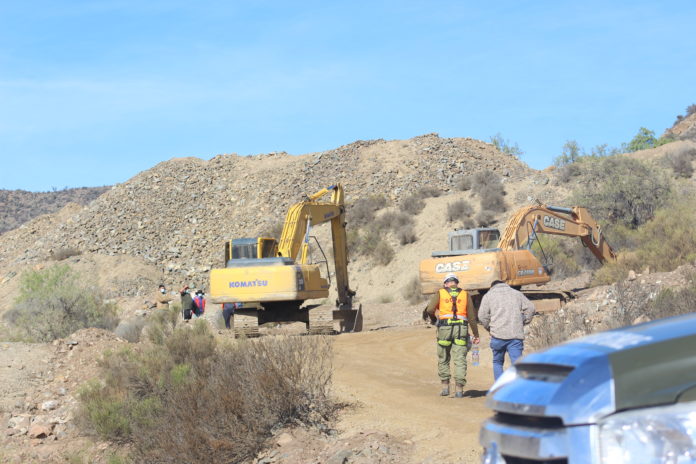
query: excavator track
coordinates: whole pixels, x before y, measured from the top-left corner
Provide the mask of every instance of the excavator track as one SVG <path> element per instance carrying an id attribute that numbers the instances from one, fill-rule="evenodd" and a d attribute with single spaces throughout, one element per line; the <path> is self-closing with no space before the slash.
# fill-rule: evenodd
<path id="1" fill-rule="evenodd" d="M 333 308 L 329 306 L 321 306 L 316 308 L 309 310 L 309 321 L 307 325 L 309 335 L 310 334 L 334 334 L 335 332 L 333 324 Z"/>
<path id="2" fill-rule="evenodd" d="M 236 338 L 252 338 L 259 337 L 258 315 L 256 312 L 244 313 L 236 312 L 232 319 L 234 333 Z"/>

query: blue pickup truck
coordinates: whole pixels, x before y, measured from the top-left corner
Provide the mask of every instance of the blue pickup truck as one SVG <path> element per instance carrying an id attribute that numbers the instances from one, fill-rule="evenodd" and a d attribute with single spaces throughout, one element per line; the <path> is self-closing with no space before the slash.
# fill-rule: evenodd
<path id="1" fill-rule="evenodd" d="M 495 413 L 481 425 L 480 442 L 484 448 L 483 463 L 488 464 L 677 464 L 696 463 L 696 313 L 594 334 L 526 356 L 502 375 L 489 391 L 486 404 Z"/>

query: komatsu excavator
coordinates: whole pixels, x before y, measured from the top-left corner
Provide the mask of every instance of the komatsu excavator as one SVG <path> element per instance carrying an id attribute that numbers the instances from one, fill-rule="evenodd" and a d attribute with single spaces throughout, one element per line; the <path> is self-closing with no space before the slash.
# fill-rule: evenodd
<path id="1" fill-rule="evenodd" d="M 360 330 L 361 324 L 359 310 L 353 309 L 353 297 L 356 293 L 350 289 L 347 270 L 348 258 L 345 222 L 344 192 L 341 185 L 332 185 L 291 206 L 288 211 L 279 242 L 273 238 L 263 237 L 233 239 L 225 243 L 224 260 L 226 267 L 212 270 L 210 276 L 210 302 L 224 304 L 236 304 L 233 322 L 235 335 L 258 336 L 258 325 L 268 322 L 305 322 L 310 333 L 333 333 L 335 318 L 340 324 L 339 330 Z M 337 310 L 330 306 L 302 307 L 306 300 L 328 298 L 331 277 L 327 260 L 319 243 L 311 233 L 312 226 L 330 221 L 333 241 L 333 250 L 338 298 L 336 302 Z M 310 242 L 313 238 L 323 259 L 313 263 L 310 254 Z M 331 196 L 329 201 L 321 201 L 329 192 Z"/>
<path id="2" fill-rule="evenodd" d="M 523 208 L 516 212 L 508 223 L 502 237 L 497 229 L 485 228 L 458 230 L 449 233 L 449 251 L 432 252 L 432 257 L 421 261 L 419 271 L 422 294 L 432 294 L 442 287 L 442 278 L 450 272 L 457 276 L 461 288 L 472 291 L 474 303 L 478 307 L 481 298 L 497 279 L 517 288 L 532 284 L 543 284 L 550 281 L 551 268 L 549 264 L 540 262 L 530 249 L 540 233 L 580 238 L 583 244 L 602 262 L 615 259 L 615 253 L 605 239 L 600 226 L 584 207 L 560 207 L 538 204 Z M 536 311 L 554 311 L 572 296 L 569 292 L 525 289 L 524 294 L 535 302 Z"/>

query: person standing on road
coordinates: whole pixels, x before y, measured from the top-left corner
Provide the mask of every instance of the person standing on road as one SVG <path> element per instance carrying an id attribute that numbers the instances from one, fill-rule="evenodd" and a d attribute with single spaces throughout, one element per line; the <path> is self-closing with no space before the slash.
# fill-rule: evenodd
<path id="1" fill-rule="evenodd" d="M 442 385 L 441 396 L 450 396 L 450 359 L 453 359 L 455 384 L 456 388 L 455 397 L 463 398 L 463 389 L 466 383 L 467 364 L 466 359 L 469 339 L 468 335 L 470 326 L 473 336 L 473 343 L 479 343 L 479 334 L 477 324 L 477 316 L 470 294 L 457 286 L 459 282 L 454 273 L 446 274 L 443 283 L 443 288 L 433 295 L 425 311 L 432 320 L 437 322 L 437 339 L 438 373 Z"/>
<path id="2" fill-rule="evenodd" d="M 200 317 L 205 313 L 206 300 L 204 296 L 204 292 L 201 290 L 197 290 L 195 294 L 197 294 L 193 300 L 195 307 L 195 313 L 196 317 Z"/>
<path id="3" fill-rule="evenodd" d="M 493 367 L 494 379 L 497 380 L 502 375 L 505 353 L 509 355 L 511 363 L 514 364 L 522 354 L 524 346 L 524 325 L 529 324 L 535 312 L 534 305 L 519 291 L 514 289 L 502 281 L 498 280 L 493 282 L 491 289 L 483 296 L 479 310 L 478 316 L 485 329 L 489 331 L 491 336 L 490 346 L 493 354 Z"/>
<path id="4" fill-rule="evenodd" d="M 195 307 L 190 292 L 189 286 L 185 285 L 180 291 L 182 311 L 184 321 L 187 322 L 191 320 Z"/>

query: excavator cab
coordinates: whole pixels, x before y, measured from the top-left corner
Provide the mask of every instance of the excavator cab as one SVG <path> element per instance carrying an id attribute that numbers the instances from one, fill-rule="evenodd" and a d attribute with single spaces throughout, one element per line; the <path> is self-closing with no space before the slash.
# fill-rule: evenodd
<path id="1" fill-rule="evenodd" d="M 250 259 L 271 258 L 277 256 L 278 245 L 276 239 L 265 237 L 259 237 L 255 238 L 242 238 L 230 240 L 225 243 L 224 253 L 225 253 L 224 261 L 227 265 L 231 260 L 244 259 Z"/>
<path id="2" fill-rule="evenodd" d="M 500 238 L 500 233 L 498 229 L 492 228 L 477 228 L 475 229 L 457 229 L 448 233 L 449 250 L 443 251 L 433 252 L 431 256 L 436 257 L 451 256 L 489 251 L 496 249 Z"/>

